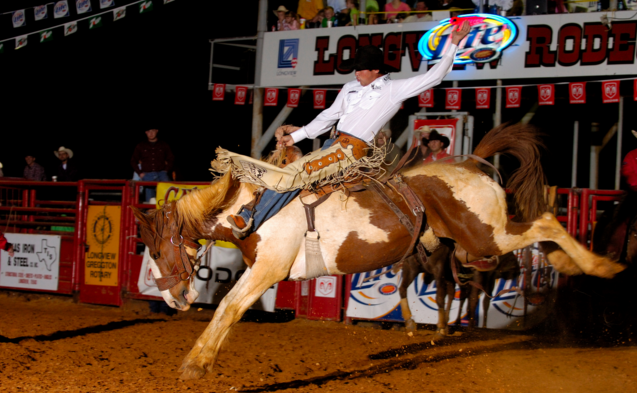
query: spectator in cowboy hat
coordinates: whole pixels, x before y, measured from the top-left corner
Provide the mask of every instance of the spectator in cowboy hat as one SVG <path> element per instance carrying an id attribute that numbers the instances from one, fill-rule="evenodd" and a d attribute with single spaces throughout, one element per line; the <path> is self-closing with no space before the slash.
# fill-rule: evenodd
<path id="1" fill-rule="evenodd" d="M 36 158 L 31 151 L 25 156 L 25 160 L 27 164 L 24 169 L 23 174 L 24 178 L 28 180 L 37 181 L 45 181 L 46 179 L 45 171 L 42 166 L 35 162 Z"/>
<path id="2" fill-rule="evenodd" d="M 276 15 L 278 19 L 276 25 L 277 26 L 273 26 L 273 31 L 284 31 L 285 29 L 285 19 L 286 13 L 290 12 L 289 11 L 284 5 L 280 5 L 276 10 L 273 10 L 274 14 Z"/>
<path id="3" fill-rule="evenodd" d="M 77 168 L 71 160 L 73 156 L 73 151 L 61 145 L 57 151 L 54 151 L 55 156 L 60 160 L 60 164 L 58 165 L 54 181 L 67 182 L 74 182 L 79 180 L 79 172 Z"/>
<path id="4" fill-rule="evenodd" d="M 432 130 L 430 134 L 429 134 L 427 146 L 429 150 L 428 156 L 424 159 L 424 163 L 428 163 L 439 160 L 445 157 L 447 157 L 450 155 L 444 150 L 450 145 L 450 141 L 447 136 L 439 134 L 437 130 Z"/>

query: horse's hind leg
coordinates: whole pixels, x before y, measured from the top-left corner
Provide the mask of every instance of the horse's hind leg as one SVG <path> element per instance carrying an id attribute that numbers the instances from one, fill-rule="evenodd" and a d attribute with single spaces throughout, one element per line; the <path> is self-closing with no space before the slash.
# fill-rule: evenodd
<path id="1" fill-rule="evenodd" d="M 411 256 L 405 260 L 402 269 L 403 276 L 401 284 L 399 288 L 399 293 L 401 300 L 400 302 L 402 315 L 405 322 L 405 328 L 407 332 L 416 332 L 416 325 L 413 319 L 407 299 L 407 290 L 420 271 L 420 267 L 419 263 L 414 256 Z"/>
<path id="2" fill-rule="evenodd" d="M 210 371 L 216 360 L 221 347 L 234 324 L 238 322 L 247 309 L 258 300 L 267 289 L 287 276 L 287 272 L 279 266 L 275 268 L 267 265 L 264 260 L 256 263 L 252 268 L 248 268 L 230 292 L 224 297 L 216 311 L 212 320 L 181 365 L 182 379 L 194 379 L 201 378 L 206 372 Z"/>

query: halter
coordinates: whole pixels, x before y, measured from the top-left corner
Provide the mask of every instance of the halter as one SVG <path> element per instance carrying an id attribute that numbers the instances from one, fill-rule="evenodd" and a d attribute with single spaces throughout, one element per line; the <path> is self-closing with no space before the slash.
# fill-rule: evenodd
<path id="1" fill-rule="evenodd" d="M 175 286 L 180 282 L 189 280 L 198 268 L 201 262 L 199 257 L 194 265 L 190 263 L 190 259 L 185 248 L 187 246 L 196 249 L 198 252 L 202 246 L 193 239 L 184 238 L 182 234 L 182 228 L 177 228 L 176 219 L 174 219 L 171 225 L 171 235 L 169 239 L 164 238 L 160 235 L 163 231 L 163 226 L 156 220 L 157 224 L 155 233 L 156 239 L 155 248 L 159 250 L 159 242 L 157 238 L 165 241 L 169 240 L 173 247 L 173 257 L 178 254 L 180 259 L 175 258 L 175 263 L 169 276 L 156 278 L 155 281 L 160 291 L 168 290 Z M 168 210 L 164 214 L 167 219 L 173 211 Z"/>

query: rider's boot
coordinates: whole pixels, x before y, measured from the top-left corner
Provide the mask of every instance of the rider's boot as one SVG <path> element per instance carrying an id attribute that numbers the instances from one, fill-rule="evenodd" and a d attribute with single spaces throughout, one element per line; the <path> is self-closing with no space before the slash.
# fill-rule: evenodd
<path id="1" fill-rule="evenodd" d="M 251 216 L 246 224 L 244 217 L 238 215 L 228 215 L 227 220 L 231 226 L 233 235 L 239 239 L 243 239 L 248 235 L 253 223 L 253 219 Z"/>

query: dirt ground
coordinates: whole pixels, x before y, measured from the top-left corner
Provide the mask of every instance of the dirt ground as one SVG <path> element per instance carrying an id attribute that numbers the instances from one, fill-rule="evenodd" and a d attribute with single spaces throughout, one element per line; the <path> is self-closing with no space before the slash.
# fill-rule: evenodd
<path id="1" fill-rule="evenodd" d="M 569 345 L 555 337 L 496 331 L 457 332 L 451 337 L 431 344 L 431 331 L 422 330 L 412 337 L 399 330 L 382 330 L 365 325 L 347 326 L 341 323 L 284 319 L 278 322 L 256 321 L 264 314 L 252 314 L 252 321 L 243 321 L 237 324 L 213 372 L 196 381 L 181 381 L 178 369 L 182 360 L 210 320 L 213 310 L 193 311 L 170 316 L 149 313 L 146 302 L 132 302 L 123 308 L 76 304 L 69 297 L 38 295 L 0 291 L 0 307 L 3 317 L 0 321 L 0 392 L 163 392 L 189 390 L 194 392 L 261 391 L 408 392 L 520 392 L 543 391 L 576 392 L 637 391 L 637 350 L 633 340 L 618 341 L 616 346 Z"/>

